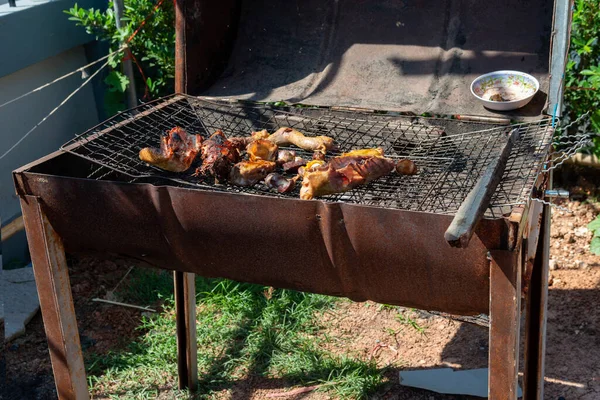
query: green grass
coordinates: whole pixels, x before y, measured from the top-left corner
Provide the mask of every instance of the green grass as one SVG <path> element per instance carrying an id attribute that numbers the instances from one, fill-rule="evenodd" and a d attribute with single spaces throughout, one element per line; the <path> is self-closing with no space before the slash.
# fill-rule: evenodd
<path id="1" fill-rule="evenodd" d="M 275 290 L 269 295 L 266 287 L 223 280 L 197 278 L 197 332 L 199 379 L 199 393 L 197 398 L 210 399 L 217 393 L 234 388 L 235 384 L 254 376 L 273 381 L 282 389 L 291 385 L 304 385 L 323 384 L 322 389 L 337 397 L 346 399 L 363 398 L 373 392 L 382 384 L 383 374 L 374 364 L 359 359 L 331 354 L 320 347 L 326 340 L 326 335 L 318 335 L 323 328 L 318 320 L 322 312 L 334 307 L 336 300 L 330 297 L 285 290 Z M 143 305 L 162 298 L 164 302 L 163 311 L 143 320 L 140 328 L 141 336 L 124 350 L 100 356 L 92 354 L 86 362 L 91 388 L 95 394 L 122 399 L 154 399 L 160 392 L 166 390 L 175 398 L 187 398 L 186 394 L 170 389 L 176 385 L 176 353 L 175 316 L 173 310 L 172 282 L 168 273 L 135 269 L 126 288 L 119 295 Z"/>
<path id="2" fill-rule="evenodd" d="M 403 312 L 405 313 L 400 312 L 397 314 L 396 319 L 401 323 L 410 327 L 411 327 L 421 334 L 426 336 L 425 328 L 419 325 L 419 323 L 410 315 L 408 311 Z M 415 310 L 411 308 L 410 313 L 414 314 Z"/>

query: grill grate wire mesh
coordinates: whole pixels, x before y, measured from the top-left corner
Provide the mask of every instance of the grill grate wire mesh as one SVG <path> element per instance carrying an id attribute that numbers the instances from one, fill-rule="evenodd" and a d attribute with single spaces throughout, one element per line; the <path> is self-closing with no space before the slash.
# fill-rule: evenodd
<path id="1" fill-rule="evenodd" d="M 184 173 L 177 174 L 164 171 L 142 162 L 137 155 L 142 147 L 157 147 L 161 136 L 175 126 L 184 127 L 188 132 L 199 133 L 205 138 L 220 128 L 228 137 L 249 135 L 253 131 L 267 129 L 270 133 L 282 126 L 290 126 L 308 135 L 326 135 L 334 138 L 341 152 L 359 148 L 382 147 L 387 157 L 398 159 L 408 157 L 416 163 L 419 171 L 415 176 L 390 175 L 348 192 L 322 197 L 324 201 L 341 201 L 372 206 L 445 214 L 454 214 L 490 162 L 497 157 L 510 129 L 519 128 L 519 140 L 513 147 L 503 178 L 492 200 L 485 217 L 496 218 L 511 212 L 513 207 L 527 202 L 538 174 L 548 154 L 553 132 L 547 119 L 529 123 L 476 130 L 477 124 L 465 124 L 472 131 L 460 133 L 444 133 L 445 129 L 425 118 L 384 116 L 376 113 L 340 112 L 322 110 L 315 116 L 285 111 L 264 105 L 212 101 L 184 95 L 175 95 L 139 106 L 135 109 L 121 113 L 65 144 L 62 149 L 94 162 L 95 167 L 87 178 L 94 179 L 111 179 L 115 172 L 125 176 L 129 182 L 169 183 L 174 185 L 191 186 L 208 190 L 298 198 L 299 187 L 293 193 L 281 194 L 271 191 L 261 183 L 249 188 L 224 184 L 216 185 L 211 178 L 193 177 L 194 166 Z M 291 147 L 303 158 L 310 159 L 313 154 Z"/>

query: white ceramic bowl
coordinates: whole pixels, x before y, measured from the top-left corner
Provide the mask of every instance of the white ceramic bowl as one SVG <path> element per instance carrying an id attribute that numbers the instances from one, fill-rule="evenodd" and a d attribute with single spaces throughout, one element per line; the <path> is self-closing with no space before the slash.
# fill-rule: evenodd
<path id="1" fill-rule="evenodd" d="M 476 78 L 471 85 L 471 93 L 487 108 L 494 110 L 504 111 L 517 109 L 522 107 L 529 103 L 539 89 L 539 82 L 533 76 L 519 71 L 501 70 L 482 75 Z"/>

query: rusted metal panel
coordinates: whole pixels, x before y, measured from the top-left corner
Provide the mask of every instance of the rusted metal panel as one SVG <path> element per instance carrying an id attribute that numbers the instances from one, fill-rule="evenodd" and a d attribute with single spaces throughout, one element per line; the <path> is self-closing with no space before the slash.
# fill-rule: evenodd
<path id="1" fill-rule="evenodd" d="M 196 391 L 198 383 L 197 356 L 196 326 L 195 277 L 194 273 L 189 273 L 174 271 L 174 278 L 177 334 L 179 389 L 188 389 L 192 392 Z"/>
<path id="2" fill-rule="evenodd" d="M 25 196 L 21 198 L 21 203 L 41 308 L 55 380 L 58 398 L 68 400 L 89 399 L 87 384 L 69 279 L 67 264 L 61 239 L 46 216 L 38 198 L 34 196 Z"/>
<path id="3" fill-rule="evenodd" d="M 524 384 L 524 400 L 544 400 L 544 375 L 547 310 L 550 236 L 551 211 L 549 205 L 544 205 L 539 239 L 537 243 L 537 253 L 535 257 L 527 301 L 525 353 Z"/>
<path id="4" fill-rule="evenodd" d="M 521 297 L 520 289 L 521 283 L 521 258 L 519 251 L 501 251 L 495 250 L 490 252 L 490 312 L 488 398 L 492 400 L 517 400 L 519 349 Z"/>
<path id="5" fill-rule="evenodd" d="M 538 251 L 538 243 L 540 236 L 540 230 L 542 225 L 543 211 L 543 204 L 538 202 L 533 202 L 529 209 L 529 211 L 526 223 L 527 226 L 524 232 L 523 244 L 524 248 L 524 262 L 523 271 L 522 294 L 524 298 L 528 293 L 535 261 L 536 255 Z"/>
<path id="6" fill-rule="evenodd" d="M 236 18 L 227 18 L 232 1 L 210 2 L 199 0 L 177 0 L 185 16 L 187 83 L 185 93 L 247 99 L 258 101 L 283 101 L 315 105 L 338 106 L 432 114 L 475 114 L 495 117 L 499 115 L 483 108 L 469 91 L 472 80 L 479 75 L 497 70 L 516 69 L 533 74 L 540 82 L 540 91 L 528 106 L 508 113 L 513 117 L 538 118 L 545 107 L 549 84 L 550 47 L 554 0 L 506 1 L 489 1 L 484 8 L 476 0 L 403 2 L 394 1 L 274 0 L 266 2 L 242 1 Z M 216 82 L 205 91 L 210 62 L 221 58 L 226 51 L 227 67 Z M 225 40 L 233 27 L 238 30 L 230 56 L 230 43 L 219 48 L 220 52 L 211 51 L 210 47 Z M 211 30 L 205 21 L 212 19 L 216 22 Z"/>
<path id="7" fill-rule="evenodd" d="M 209 85 L 213 83 L 224 70 L 230 55 L 238 28 L 241 0 L 201 1 L 175 0 L 176 30 L 176 49 L 175 82 L 176 92 L 183 93 L 191 93 L 206 89 Z"/>
<path id="8" fill-rule="evenodd" d="M 48 216 L 69 249 L 118 253 L 140 258 L 160 267 L 194 273 L 208 277 L 219 277 L 311 292 L 348 297 L 357 301 L 367 300 L 462 314 L 476 314 L 488 311 L 489 268 L 486 256 L 488 249 L 506 249 L 508 237 L 507 223 L 502 219 L 482 221 L 468 249 L 452 249 L 444 240 L 443 234 L 451 221 L 450 216 L 378 208 L 349 204 L 274 198 L 180 188 L 61 177 L 20 171 L 14 179 L 20 186 L 19 191 L 38 195 L 44 199 Z"/>

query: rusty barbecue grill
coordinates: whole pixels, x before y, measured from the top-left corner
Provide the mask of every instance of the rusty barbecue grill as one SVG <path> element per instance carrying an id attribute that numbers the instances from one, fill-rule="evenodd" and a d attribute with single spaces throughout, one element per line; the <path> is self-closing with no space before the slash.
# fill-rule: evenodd
<path id="1" fill-rule="evenodd" d="M 126 255 L 174 272 L 180 388 L 197 389 L 194 274 L 410 307 L 465 316 L 484 314 L 490 315 L 489 399 L 517 399 L 521 314 L 526 314 L 523 390 L 526 400 L 543 398 L 543 365 L 549 241 L 549 208 L 540 201 L 551 184 L 549 153 L 555 118 L 560 110 L 569 26 L 569 0 L 492 0 L 483 7 L 475 0 L 443 0 L 416 2 L 307 0 L 298 1 L 176 0 L 176 94 L 119 114 L 67 143 L 61 150 L 14 171 L 15 186 L 21 202 L 41 304 L 59 396 L 67 399 L 88 397 L 64 251 L 96 251 Z M 305 201 L 295 192 L 280 195 L 261 184 L 243 188 L 193 176 L 194 167 L 183 173 L 168 173 L 142 162 L 137 155 L 142 147 L 157 146 L 162 135 L 177 125 L 206 138 L 219 128 L 228 136 L 247 136 L 253 131 L 290 126 L 308 135 L 331 135 L 342 152 L 362 148 L 382 147 L 387 157 L 413 159 L 419 171 L 413 176 L 388 175 L 348 192 Z M 499 114 L 483 108 L 468 89 L 476 76 L 500 69 L 519 69 L 539 79 L 539 91 L 526 107 Z M 293 148 L 308 160 L 312 155 Z"/>
<path id="2" fill-rule="evenodd" d="M 161 183 L 191 186 L 207 190 L 295 198 L 299 198 L 299 187 L 290 193 L 281 194 L 269 189 L 262 183 L 249 187 L 241 187 L 228 184 L 215 184 L 212 177 L 194 177 L 192 168 L 184 173 L 170 173 L 141 161 L 137 155 L 142 148 L 157 145 L 162 135 L 175 126 L 184 127 L 188 132 L 199 133 L 205 138 L 220 128 L 228 137 L 248 136 L 251 132 L 266 129 L 271 133 L 283 126 L 292 127 L 310 136 L 327 135 L 333 138 L 340 149 L 327 155 L 334 156 L 353 149 L 381 147 L 387 157 L 394 159 L 408 158 L 416 162 L 419 173 L 412 176 L 389 175 L 348 192 L 323 197 L 323 201 L 336 202 L 340 201 L 371 206 L 445 214 L 454 214 L 480 178 L 491 161 L 497 158 L 506 139 L 503 133 L 516 128 L 519 132 L 519 138 L 510 156 L 501 182 L 491 201 L 487 213 L 488 217 L 500 217 L 510 212 L 514 206 L 527 204 L 539 172 L 546 159 L 552 135 L 549 119 L 526 123 L 482 129 L 481 124 L 411 117 L 386 117 L 371 113 L 321 111 L 320 115 L 314 116 L 291 112 L 264 105 L 218 102 L 181 95 L 140 106 L 135 110 L 122 113 L 79 136 L 64 146 L 65 150 L 91 161 L 102 168 L 94 167 L 87 177 L 91 179 L 110 179 L 112 172 L 121 174 L 131 182 Z M 307 160 L 313 155 L 295 147 L 288 147 Z"/>

